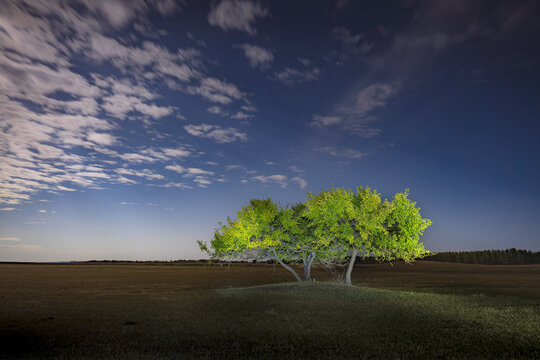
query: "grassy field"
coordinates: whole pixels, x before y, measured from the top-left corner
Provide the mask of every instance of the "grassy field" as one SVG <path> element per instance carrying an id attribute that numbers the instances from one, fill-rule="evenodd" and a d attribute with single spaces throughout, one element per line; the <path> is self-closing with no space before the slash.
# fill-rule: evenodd
<path id="1" fill-rule="evenodd" d="M 411 266 L 404 264 L 359 265 L 353 272 L 354 288 L 328 283 L 330 275 L 319 268 L 314 270 L 315 283 L 299 284 L 291 282 L 291 275 L 277 266 L 262 264 L 253 265 L 215 266 L 176 264 L 0 264 L 0 359 L 173 359 L 196 358 L 289 358 L 430 359 L 435 358 L 540 359 L 540 266 L 493 266 L 419 262 Z"/>

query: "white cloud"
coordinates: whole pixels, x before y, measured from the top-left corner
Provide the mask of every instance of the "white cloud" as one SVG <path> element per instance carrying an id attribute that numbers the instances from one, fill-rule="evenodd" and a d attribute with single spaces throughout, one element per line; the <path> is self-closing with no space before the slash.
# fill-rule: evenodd
<path id="1" fill-rule="evenodd" d="M 294 177 L 290 180 L 297 183 L 301 189 L 303 189 L 307 187 L 307 181 L 305 179 L 298 177 Z"/>
<path id="2" fill-rule="evenodd" d="M 170 106 L 158 106 L 154 104 L 147 104 L 142 102 L 140 98 L 132 96 L 127 96 L 123 94 L 117 94 L 103 98 L 104 102 L 102 106 L 108 113 L 120 119 L 125 119 L 127 114 L 133 111 L 136 111 L 142 114 L 147 115 L 155 119 L 166 116 L 171 114 L 174 108 Z"/>
<path id="3" fill-rule="evenodd" d="M 167 15 L 181 8 L 184 1 L 164 0 L 109 0 L 79 0 L 75 2 L 47 1 L 0 1 L 0 110 L 0 204 L 4 204 L 1 211 L 16 210 L 13 206 L 30 200 L 31 196 L 40 192 L 78 191 L 82 188 L 100 189 L 104 183 L 136 184 L 134 177 L 159 181 L 165 176 L 147 169 L 128 169 L 127 165 L 117 166 L 119 160 L 131 163 L 150 163 L 172 161 L 190 156 L 195 150 L 158 144 L 151 148 L 117 149 L 125 143 L 121 132 L 125 126 L 113 118 L 142 120 L 148 134 L 152 131 L 149 120 L 171 115 L 181 118 L 177 108 L 170 106 L 160 96 L 161 87 L 166 86 L 173 90 L 200 96 L 209 101 L 225 104 L 240 100 L 245 104 L 249 104 L 247 97 L 236 85 L 207 75 L 208 68 L 199 50 L 192 48 L 170 49 L 146 38 L 134 38 L 130 32 L 132 23 L 149 24 L 149 13 L 155 11 L 162 15 Z M 204 135 L 219 142 L 246 141 L 247 136 L 233 128 L 225 129 L 216 126 Z M 166 134 L 152 133 L 152 141 L 166 140 Z M 108 73 L 88 73 L 88 69 L 108 71 Z M 245 117 L 246 111 L 235 113 L 239 117 Z M 264 14 L 254 11 L 255 18 Z M 253 23 L 253 19 L 248 20 L 248 29 Z M 117 36 L 120 29 L 123 36 Z M 241 8 L 247 4 L 240 2 Z"/>
<path id="4" fill-rule="evenodd" d="M 39 210 L 40 213 L 45 213 L 48 211 L 44 210 Z"/>
<path id="5" fill-rule="evenodd" d="M 346 158 L 353 159 L 360 159 L 364 158 L 367 154 L 353 149 L 339 149 L 335 147 L 329 146 L 325 147 L 323 147 L 314 149 L 315 151 L 327 153 L 333 156 Z"/>
<path id="6" fill-rule="evenodd" d="M 256 112 L 257 110 L 254 106 L 250 105 L 245 105 L 241 106 L 241 109 L 246 112 Z"/>
<path id="7" fill-rule="evenodd" d="M 192 152 L 182 147 L 177 148 L 163 148 L 159 149 L 151 148 L 146 148 L 140 149 L 138 153 L 131 153 L 117 154 L 118 157 L 125 161 L 137 163 L 141 163 L 145 162 L 152 163 L 160 161 L 164 161 L 181 158 L 188 157 Z"/>
<path id="8" fill-rule="evenodd" d="M 301 169 L 300 170 L 297 166 L 291 165 L 293 166 L 289 166 L 289 169 L 294 172 L 299 174 L 303 174 L 305 171 Z"/>
<path id="9" fill-rule="evenodd" d="M 122 168 L 114 170 L 117 174 L 124 175 L 142 177 L 148 180 L 161 180 L 165 178 L 163 175 L 155 173 L 154 171 L 147 169 L 137 170 Z"/>
<path id="10" fill-rule="evenodd" d="M 365 116 L 372 111 L 386 105 L 391 97 L 395 95 L 401 88 L 400 82 L 386 83 L 381 82 L 370 85 L 364 88 L 352 96 L 350 100 L 344 104 L 338 106 L 338 110 L 348 115 Z"/>
<path id="11" fill-rule="evenodd" d="M 269 50 L 262 47 L 248 44 L 243 44 L 241 45 L 236 45 L 235 47 L 243 50 L 245 55 L 249 62 L 252 68 L 258 68 L 262 70 L 267 69 L 274 58 L 273 52 Z"/>
<path id="12" fill-rule="evenodd" d="M 42 246 L 38 245 L 34 245 L 18 244 L 0 244 L 0 247 L 10 248 L 26 250 L 38 250 L 42 249 Z"/>
<path id="13" fill-rule="evenodd" d="M 16 209 L 17 208 L 9 207 L 3 207 L 5 208 L 0 208 L 0 211 L 12 211 Z"/>
<path id="14" fill-rule="evenodd" d="M 179 188 L 184 190 L 185 189 L 191 189 L 192 187 L 187 185 L 183 183 L 171 182 L 168 183 L 156 186 L 167 188 Z"/>
<path id="15" fill-rule="evenodd" d="M 224 114 L 224 113 L 223 109 L 219 106 L 212 106 L 208 108 L 207 111 L 213 114 L 219 115 Z"/>
<path id="16" fill-rule="evenodd" d="M 197 177 L 192 181 L 196 182 L 198 187 L 206 188 L 208 184 L 209 185 L 212 184 L 212 181 L 202 177 Z"/>
<path id="17" fill-rule="evenodd" d="M 288 179 L 286 175 L 275 174 L 277 175 L 263 176 L 261 175 L 252 177 L 251 179 L 254 180 L 259 181 L 263 183 L 276 183 L 280 185 L 283 188 L 287 187 L 288 183 Z"/>
<path id="18" fill-rule="evenodd" d="M 188 177 L 199 176 L 197 177 L 208 175 L 206 176 L 211 176 L 215 173 L 211 171 L 207 171 L 199 168 L 187 168 L 186 170 L 185 168 L 185 173 L 184 177 Z"/>
<path id="19" fill-rule="evenodd" d="M 336 125 L 342 122 L 343 118 L 339 116 L 322 116 L 318 114 L 314 114 L 312 118 L 313 118 L 313 120 L 310 124 L 314 126 L 320 127 Z"/>
<path id="20" fill-rule="evenodd" d="M 99 145 L 103 145 L 108 146 L 112 145 L 116 142 L 116 138 L 110 134 L 106 133 L 102 133 L 92 132 L 87 136 L 87 140 L 91 141 Z"/>
<path id="21" fill-rule="evenodd" d="M 186 170 L 185 169 L 183 166 L 179 165 L 169 165 L 165 167 L 165 169 L 177 172 L 178 173 L 182 173 Z"/>
<path id="22" fill-rule="evenodd" d="M 20 240 L 19 238 L 15 237 L 0 237 L 0 241 L 4 241 L 19 242 Z"/>
<path id="23" fill-rule="evenodd" d="M 259 3 L 245 0 L 223 0 L 217 4 L 213 3 L 208 19 L 209 23 L 214 26 L 218 26 L 226 31 L 231 30 L 237 30 L 246 32 L 251 35 L 255 35 L 257 31 L 252 25 L 255 21 L 257 17 L 265 17 L 270 15 L 269 11 Z"/>
<path id="24" fill-rule="evenodd" d="M 247 135 L 234 128 L 221 128 L 220 126 L 214 125 L 203 124 L 199 125 L 193 125 L 191 124 L 184 126 L 184 129 L 191 135 L 199 137 L 208 138 L 213 140 L 219 143 L 230 143 L 238 141 L 244 142 L 248 140 Z"/>
<path id="25" fill-rule="evenodd" d="M 188 93 L 194 94 L 198 94 L 212 102 L 223 104 L 228 104 L 235 100 L 243 99 L 246 96 L 240 91 L 236 85 L 214 78 L 208 77 L 202 79 L 199 86 L 191 86 L 187 88 Z"/>
<path id="26" fill-rule="evenodd" d="M 333 126 L 351 135 L 355 135 L 366 138 L 371 138 L 380 134 L 381 130 L 370 125 L 378 119 L 373 114 L 375 111 L 388 105 L 389 101 L 401 90 L 401 84 L 398 80 L 394 82 L 381 82 L 372 84 L 352 93 L 340 103 L 334 106 L 334 110 L 333 114 L 324 116 L 317 114 L 313 114 L 313 120 L 310 125 L 321 128 Z"/>
<path id="27" fill-rule="evenodd" d="M 286 67 L 284 70 L 274 73 L 274 79 L 279 81 L 288 86 L 292 86 L 296 84 L 310 82 L 319 80 L 320 70 L 315 67 L 310 70 L 305 70 L 303 71 Z"/>

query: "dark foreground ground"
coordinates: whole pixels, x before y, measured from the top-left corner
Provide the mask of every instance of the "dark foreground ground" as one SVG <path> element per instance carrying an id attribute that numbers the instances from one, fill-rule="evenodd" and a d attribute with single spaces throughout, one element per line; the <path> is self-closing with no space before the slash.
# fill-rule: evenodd
<path id="1" fill-rule="evenodd" d="M 329 358 L 404 359 L 433 358 L 540 359 L 540 266 L 493 266 L 419 262 L 412 266 L 397 264 L 360 265 L 353 272 L 354 287 L 326 283 L 332 276 L 320 269 L 314 271 L 315 283 L 299 285 L 292 283 L 290 275 L 278 266 L 245 264 L 232 266 L 179 265 L 171 264 L 95 264 L 37 265 L 0 264 L 0 359 L 154 359 L 225 358 Z"/>

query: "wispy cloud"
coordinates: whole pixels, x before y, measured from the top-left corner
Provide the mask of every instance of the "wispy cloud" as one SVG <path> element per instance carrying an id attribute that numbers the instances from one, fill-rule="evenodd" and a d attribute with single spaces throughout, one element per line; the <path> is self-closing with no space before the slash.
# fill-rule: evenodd
<path id="1" fill-rule="evenodd" d="M 316 67 L 311 68 L 313 69 L 301 70 L 286 67 L 283 71 L 275 72 L 273 78 L 278 81 L 288 86 L 292 86 L 297 84 L 315 81 L 319 81 L 320 70 Z"/>
<path id="2" fill-rule="evenodd" d="M 380 134 L 381 130 L 371 125 L 378 119 L 374 112 L 388 105 L 392 98 L 398 94 L 402 86 L 400 81 L 392 82 L 380 82 L 369 85 L 351 93 L 341 102 L 335 105 L 332 114 L 326 115 L 314 114 L 312 117 L 313 121 L 309 124 L 317 128 L 328 128 L 333 127 L 351 135 L 355 135 L 366 138 L 371 138 Z"/>
<path id="3" fill-rule="evenodd" d="M 206 124 L 196 125 L 191 124 L 183 127 L 191 135 L 211 139 L 219 143 L 230 143 L 238 141 L 245 142 L 248 140 L 247 134 L 244 133 L 235 128 L 222 128 L 217 125 L 210 125 Z"/>
<path id="4" fill-rule="evenodd" d="M 318 152 L 326 153 L 333 156 L 351 159 L 360 159 L 364 158 L 367 154 L 353 149 L 340 149 L 332 146 L 329 146 L 325 147 L 315 148 L 314 150 Z"/>
<path id="5" fill-rule="evenodd" d="M 294 177 L 290 180 L 297 183 L 301 189 L 303 189 L 307 187 L 307 181 L 305 179 L 298 177 Z"/>
<path id="6" fill-rule="evenodd" d="M 27 250 L 41 250 L 43 247 L 39 245 L 35 245 L 17 244 L 0 244 L 0 247 L 16 249 Z"/>
<path id="7" fill-rule="evenodd" d="M 257 181 L 264 183 L 275 183 L 279 184 L 282 188 L 284 188 L 288 186 L 288 180 L 287 176 L 279 174 L 274 174 L 276 175 L 263 176 L 261 175 L 252 177 L 251 179 Z"/>
<path id="8" fill-rule="evenodd" d="M 270 15 L 270 12 L 258 2 L 254 2 L 247 0 L 222 0 L 221 2 L 213 4 L 208 19 L 210 25 L 217 26 L 226 31 L 231 30 L 236 30 L 243 31 L 251 35 L 255 35 L 257 31 L 252 23 L 259 17 L 263 18 Z"/>
<path id="9" fill-rule="evenodd" d="M 19 242 L 20 240 L 19 238 L 15 237 L 0 237 L 0 241 L 6 241 L 15 242 Z"/>
<path id="10" fill-rule="evenodd" d="M 252 68 L 258 68 L 264 70 L 268 68 L 270 64 L 274 59 L 273 53 L 269 50 L 259 46 L 248 44 L 243 44 L 239 45 L 235 45 L 234 48 L 242 49 Z"/>

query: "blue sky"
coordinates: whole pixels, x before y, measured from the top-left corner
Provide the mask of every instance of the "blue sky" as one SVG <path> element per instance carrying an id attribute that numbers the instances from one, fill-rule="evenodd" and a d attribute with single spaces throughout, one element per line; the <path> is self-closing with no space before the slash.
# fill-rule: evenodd
<path id="1" fill-rule="evenodd" d="M 539 192 L 540 37 L 539 6 L 536 1 L 401 1 L 377 3 L 346 1 L 211 1 L 81 0 L 71 1 L 2 1 L 0 13 L 0 261 L 49 261 L 103 259 L 194 259 L 203 257 L 193 242 L 210 239 L 216 226 L 253 198 L 271 197 L 284 205 L 304 200 L 307 191 L 317 192 L 326 187 L 372 186 L 389 198 L 408 187 L 426 217 L 434 221 L 421 240 L 432 251 L 487 249 L 515 247 L 539 251 Z"/>

